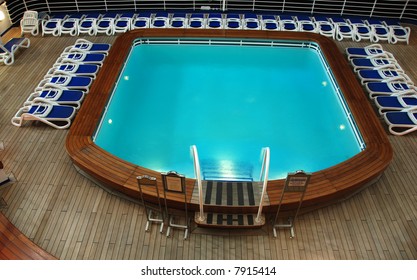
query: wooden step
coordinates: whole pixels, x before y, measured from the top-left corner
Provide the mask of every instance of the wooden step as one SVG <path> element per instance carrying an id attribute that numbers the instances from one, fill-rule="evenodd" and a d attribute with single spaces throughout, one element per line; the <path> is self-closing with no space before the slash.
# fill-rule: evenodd
<path id="1" fill-rule="evenodd" d="M 195 223 L 200 227 L 220 228 L 229 229 L 241 229 L 258 228 L 262 227 L 265 223 L 265 216 L 262 214 L 258 222 L 256 219 L 256 214 L 232 214 L 214 213 L 208 212 L 204 213 L 204 219 L 200 219 L 200 213 L 196 211 L 195 216 Z"/>

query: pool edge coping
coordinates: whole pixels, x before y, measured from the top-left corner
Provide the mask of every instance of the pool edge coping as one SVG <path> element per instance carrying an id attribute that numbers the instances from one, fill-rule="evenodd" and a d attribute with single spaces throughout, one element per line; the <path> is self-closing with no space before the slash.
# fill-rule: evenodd
<path id="1" fill-rule="evenodd" d="M 103 109 L 107 101 L 134 40 L 139 37 L 229 37 L 247 39 L 290 39 L 312 41 L 318 44 L 331 68 L 338 84 L 355 119 L 357 125 L 362 135 L 366 149 L 350 159 L 332 167 L 314 173 L 303 203 L 303 208 L 317 208 L 348 197 L 355 193 L 365 185 L 369 184 L 379 178 L 392 160 L 393 152 L 387 136 L 346 59 L 332 40 L 318 34 L 301 32 L 284 32 L 233 30 L 148 29 L 147 29 L 131 31 L 121 35 L 116 39 L 102 68 L 92 86 L 89 93 L 72 126 L 66 140 L 66 149 L 71 159 L 75 165 L 107 187 L 137 199 L 139 196 L 136 183 L 136 176 L 147 174 L 158 178 L 158 182 L 162 190 L 162 181 L 158 172 L 135 165 L 113 156 L 96 145 L 92 140 L 97 125 L 102 115 Z M 268 194 L 271 201 L 277 201 L 285 180 L 270 180 L 268 184 Z M 296 197 L 290 195 L 284 201 L 285 208 L 290 209 L 296 206 Z M 180 205 L 179 196 L 168 197 L 168 203 L 174 207 Z M 191 197 L 194 179 L 187 179 L 187 191 Z M 272 203 L 264 208 L 267 212 L 276 209 L 276 204 Z M 196 205 L 191 204 L 190 208 L 195 209 Z M 154 199 L 150 193 L 149 200 Z"/>

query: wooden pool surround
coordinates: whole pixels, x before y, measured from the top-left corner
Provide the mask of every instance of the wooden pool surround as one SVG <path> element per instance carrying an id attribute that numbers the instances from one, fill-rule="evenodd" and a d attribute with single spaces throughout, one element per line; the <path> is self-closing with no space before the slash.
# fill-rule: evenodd
<path id="1" fill-rule="evenodd" d="M 319 208 L 346 199 L 377 180 L 392 160 L 393 152 L 387 136 L 345 57 L 332 40 L 314 33 L 229 30 L 152 29 L 130 31 L 121 35 L 117 38 L 72 125 L 66 140 L 66 149 L 75 166 L 92 178 L 102 186 L 135 199 L 139 199 L 136 177 L 140 175 L 150 175 L 157 178 L 158 186 L 162 190 L 162 181 L 160 173 L 131 163 L 116 157 L 99 147 L 93 142 L 92 137 L 102 117 L 103 112 L 126 59 L 129 53 L 134 40 L 141 37 L 170 37 L 174 38 L 189 37 L 245 38 L 274 39 L 291 39 L 315 42 L 319 44 L 323 53 L 327 60 L 351 110 L 367 148 L 355 156 L 335 166 L 313 173 L 302 206 L 303 212 Z M 285 180 L 270 180 L 267 189 L 270 205 L 264 205 L 264 212 L 275 212 Z M 282 210 L 291 211 L 298 205 L 298 195 L 287 194 L 284 199 Z M 178 208 L 182 206 L 182 196 L 169 194 L 167 198 L 168 207 Z M 190 201 L 195 183 L 194 179 L 187 178 L 187 196 Z M 204 210 L 237 212 L 243 210 L 238 208 L 218 209 L 214 210 L 208 205 Z M 154 193 L 147 193 L 146 200 L 155 201 Z M 198 210 L 198 204 L 189 202 L 189 209 Z M 257 207 L 244 209 L 248 212 L 257 212 Z M 156 105 L 155 114 L 163 114 Z"/>

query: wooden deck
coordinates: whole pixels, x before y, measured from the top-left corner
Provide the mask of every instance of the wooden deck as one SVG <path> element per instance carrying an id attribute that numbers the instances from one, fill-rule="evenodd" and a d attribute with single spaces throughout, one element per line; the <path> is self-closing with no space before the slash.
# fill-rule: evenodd
<path id="1" fill-rule="evenodd" d="M 393 160 L 378 182 L 347 200 L 300 216 L 296 226 L 296 237 L 290 240 L 288 231 L 282 230 L 276 240 L 272 235 L 272 230 L 269 224 L 260 230 L 240 232 L 194 229 L 187 241 L 182 240 L 183 231 L 175 230 L 169 239 L 158 233 L 156 226 L 149 232 L 144 231 L 145 220 L 143 208 L 134 202 L 114 196 L 100 188 L 76 171 L 65 149 L 65 141 L 68 131 L 59 131 L 41 124 L 33 124 L 18 128 L 11 125 L 10 120 L 65 47 L 75 42 L 75 37 L 31 37 L 31 47 L 17 54 L 15 65 L 0 67 L 0 137 L 6 148 L 0 155 L 6 170 L 14 173 L 18 181 L 2 194 L 9 207 L 1 212 L 27 237 L 55 257 L 62 259 L 417 259 L 417 154 L 417 134 L 402 137 L 388 136 L 394 151 Z M 400 64 L 413 80 L 417 82 L 417 27 L 413 26 L 410 45 L 382 45 L 387 50 L 393 52 Z M 115 37 L 98 36 L 84 38 L 97 42 L 114 43 Z M 345 41 L 337 44 L 341 52 L 348 46 L 363 46 L 368 44 Z"/>

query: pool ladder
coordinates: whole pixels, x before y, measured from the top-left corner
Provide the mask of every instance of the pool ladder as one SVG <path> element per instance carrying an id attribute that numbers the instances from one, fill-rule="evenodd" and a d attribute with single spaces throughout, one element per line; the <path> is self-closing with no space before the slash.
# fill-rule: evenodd
<path id="1" fill-rule="evenodd" d="M 270 148 L 266 147 L 262 149 L 262 166 L 259 181 L 238 181 L 238 182 L 210 180 L 203 180 L 197 148 L 194 144 L 191 148 L 191 154 L 193 159 L 197 186 L 195 196 L 193 196 L 198 198 L 199 210 L 195 215 L 195 221 L 198 226 L 205 227 L 238 228 L 257 228 L 262 227 L 265 223 L 265 217 L 262 211 L 264 205 L 269 202 L 266 191 L 268 180 L 270 156 Z M 222 194 L 227 194 L 227 198 L 221 198 Z M 203 195 L 203 186 L 206 192 Z"/>

